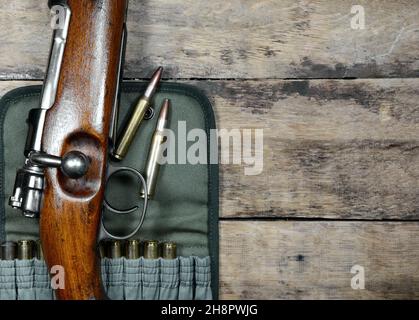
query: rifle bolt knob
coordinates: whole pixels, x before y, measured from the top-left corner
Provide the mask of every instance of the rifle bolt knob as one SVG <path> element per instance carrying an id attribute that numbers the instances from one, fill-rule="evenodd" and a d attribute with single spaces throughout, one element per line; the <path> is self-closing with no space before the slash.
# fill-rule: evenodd
<path id="1" fill-rule="evenodd" d="M 77 179 L 83 177 L 87 172 L 89 167 L 89 163 L 90 163 L 89 159 L 86 155 L 81 152 L 77 151 L 70 151 L 62 157 L 61 169 L 63 173 L 67 176 L 72 179 Z"/>

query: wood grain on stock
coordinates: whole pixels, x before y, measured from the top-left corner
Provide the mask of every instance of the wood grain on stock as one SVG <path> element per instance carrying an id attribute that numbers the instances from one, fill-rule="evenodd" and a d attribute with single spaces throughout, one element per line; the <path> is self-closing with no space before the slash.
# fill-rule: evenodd
<path id="1" fill-rule="evenodd" d="M 58 299 L 101 299 L 105 297 L 101 283 L 99 267 L 96 250 L 96 245 L 102 205 L 104 178 L 106 167 L 108 137 L 111 109 L 113 105 L 117 79 L 117 68 L 125 9 L 125 0 L 105 0 L 101 1 L 81 0 L 68 0 L 72 13 L 69 32 L 60 79 L 56 103 L 48 113 L 43 142 L 45 152 L 55 155 L 62 155 L 73 150 L 81 151 L 92 159 L 87 176 L 77 180 L 71 180 L 65 177 L 56 169 L 48 170 L 46 176 L 46 187 L 40 225 L 41 237 L 48 266 L 59 265 L 64 266 L 65 276 L 65 289 L 56 291 Z"/>

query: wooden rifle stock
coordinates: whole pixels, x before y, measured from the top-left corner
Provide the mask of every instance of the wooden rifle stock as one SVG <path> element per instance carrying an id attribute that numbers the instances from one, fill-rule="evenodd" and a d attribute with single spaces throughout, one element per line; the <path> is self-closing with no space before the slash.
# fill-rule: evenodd
<path id="1" fill-rule="evenodd" d="M 43 139 L 43 151 L 49 154 L 61 156 L 70 151 L 80 151 L 91 159 L 87 175 L 78 179 L 69 179 L 58 169 L 46 169 L 46 186 L 40 220 L 40 231 L 45 259 L 49 268 L 56 265 L 63 266 L 65 278 L 64 289 L 56 289 L 57 299 L 101 299 L 106 298 L 102 285 L 97 246 L 105 184 L 111 114 L 117 87 L 117 77 L 126 5 L 126 0 L 67 0 L 72 13 L 67 41 L 60 74 L 55 103 L 47 113 Z"/>

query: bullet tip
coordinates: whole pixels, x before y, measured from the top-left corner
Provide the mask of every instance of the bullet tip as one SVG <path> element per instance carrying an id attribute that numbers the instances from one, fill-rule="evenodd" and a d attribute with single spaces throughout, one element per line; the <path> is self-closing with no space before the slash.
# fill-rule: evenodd
<path id="1" fill-rule="evenodd" d="M 158 78 L 160 80 L 162 76 L 162 74 L 164 70 L 162 66 L 161 66 L 157 68 L 152 77 L 153 78 Z"/>
<path id="2" fill-rule="evenodd" d="M 165 126 L 165 123 L 168 119 L 169 111 L 171 103 L 172 102 L 168 99 L 164 99 L 159 115 L 159 119 L 158 123 L 157 130 L 163 130 Z"/>
<path id="3" fill-rule="evenodd" d="M 144 96 L 149 99 L 153 96 L 156 89 L 162 77 L 163 69 L 164 68 L 160 66 L 154 73 L 152 77 L 145 93 Z"/>
<path id="4" fill-rule="evenodd" d="M 164 70 L 162 66 L 158 67 L 158 68 L 155 73 L 155 76 L 158 80 L 159 81 L 161 80 L 162 76 Z"/>

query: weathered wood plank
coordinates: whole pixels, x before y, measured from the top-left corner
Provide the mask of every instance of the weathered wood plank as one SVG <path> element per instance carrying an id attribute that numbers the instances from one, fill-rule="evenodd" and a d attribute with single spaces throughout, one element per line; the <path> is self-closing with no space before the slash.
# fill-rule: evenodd
<path id="1" fill-rule="evenodd" d="M 289 81 L 261 81 L 197 82 L 214 101 L 219 128 L 262 128 L 264 132 L 264 169 L 260 175 L 246 176 L 243 169 L 248 165 L 223 165 L 221 176 L 221 214 L 225 217 L 236 217 L 267 216 L 352 219 L 417 219 L 419 215 L 419 120 L 419 79 L 391 80 Z"/>
<path id="2" fill-rule="evenodd" d="M 33 85 L 39 85 L 43 83 L 40 81 L 0 81 L 0 98 L 2 97 L 8 92 L 16 88 Z"/>
<path id="3" fill-rule="evenodd" d="M 419 223 L 335 222 L 324 222 L 250 221 L 246 222 L 222 221 L 220 229 L 220 296 L 225 299 L 419 299 Z M 356 275 L 351 273 L 351 268 L 356 265 L 363 266 L 365 273 L 365 290 L 354 290 L 351 286 L 351 279 Z"/>
<path id="4" fill-rule="evenodd" d="M 220 181 L 220 214 L 225 217 L 288 217 L 346 219 L 419 219 L 419 79 L 304 81 L 196 81 L 192 83 L 202 88 L 214 103 L 218 127 L 227 129 L 244 128 L 252 129 L 259 128 L 264 130 L 264 149 L 263 170 L 260 175 L 246 176 L 243 169 L 249 165 L 222 165 Z M 15 87 L 30 83 L 14 82 L 0 82 L 0 93 Z"/>
<path id="5" fill-rule="evenodd" d="M 211 1 L 197 0 L 152 0 L 148 1 L 131 1 L 128 19 L 129 35 L 125 76 L 131 78 L 145 78 L 159 64 L 166 66 L 165 77 L 182 78 L 313 78 L 372 77 L 419 77 L 419 63 L 417 59 L 419 52 L 419 3 L 415 0 L 394 1 L 390 0 L 360 0 L 355 3 L 365 8 L 365 30 L 355 30 L 351 29 L 351 8 L 353 3 L 343 0 L 330 1 L 326 0 L 301 1 L 289 0 L 230 1 L 216 0 Z M 49 19 L 46 1 L 30 0 L 0 0 L 0 79 L 41 79 L 44 72 L 49 48 L 50 35 Z"/>

